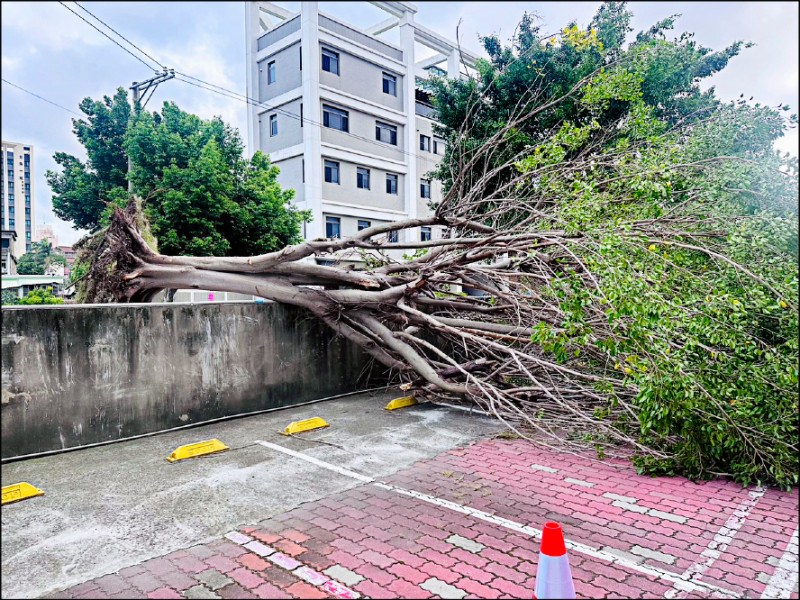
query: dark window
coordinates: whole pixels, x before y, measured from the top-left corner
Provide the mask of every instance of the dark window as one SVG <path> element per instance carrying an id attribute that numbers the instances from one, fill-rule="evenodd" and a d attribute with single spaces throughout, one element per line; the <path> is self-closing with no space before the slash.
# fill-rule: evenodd
<path id="1" fill-rule="evenodd" d="M 302 47 L 299 47 L 299 70 L 302 71 Z"/>
<path id="2" fill-rule="evenodd" d="M 430 241 L 431 239 L 431 228 L 429 227 L 421 227 L 420 236 L 420 241 Z"/>
<path id="3" fill-rule="evenodd" d="M 393 96 L 397 96 L 397 80 L 396 76 L 383 72 L 383 93 L 385 93 Z"/>
<path id="4" fill-rule="evenodd" d="M 387 237 L 389 243 L 397 243 L 398 241 L 398 232 L 399 231 L 396 230 L 388 232 Z"/>
<path id="5" fill-rule="evenodd" d="M 431 138 L 428 136 L 420 135 L 420 150 L 431 152 Z"/>
<path id="6" fill-rule="evenodd" d="M 301 129 L 304 125 L 303 108 L 303 103 L 300 103 L 300 123 Z"/>
<path id="7" fill-rule="evenodd" d="M 358 231 L 361 231 L 370 227 L 371 226 L 371 222 L 370 221 L 362 220 L 358 220 Z"/>
<path id="8" fill-rule="evenodd" d="M 31 222 L 30 220 L 26 220 L 26 228 L 29 229 L 31 228 Z"/>
<path id="9" fill-rule="evenodd" d="M 305 183 L 305 163 L 304 159 L 301 159 L 301 169 L 302 173 L 301 174 L 302 178 L 302 182 Z"/>
<path id="10" fill-rule="evenodd" d="M 339 163 L 334 161 L 324 160 L 324 174 L 325 182 L 338 184 L 340 183 L 339 176 Z"/>
<path id="11" fill-rule="evenodd" d="M 271 115 L 269 119 L 270 129 L 270 136 L 276 136 L 278 133 L 278 128 L 277 115 Z"/>
<path id="12" fill-rule="evenodd" d="M 8 173 L 8 177 L 9 179 L 13 179 L 13 170 L 9 170 Z"/>
<path id="13" fill-rule="evenodd" d="M 10 228 L 14 228 L 15 226 L 15 220 L 10 218 L 9 220 L 9 224 Z"/>
<path id="14" fill-rule="evenodd" d="M 9 216 L 13 216 L 15 212 L 15 208 L 12 204 L 10 207 L 9 205 Z"/>
<path id="15" fill-rule="evenodd" d="M 433 153 L 435 154 L 439 154 L 438 148 L 439 144 L 440 143 L 435 140 L 433 142 Z"/>
<path id="16" fill-rule="evenodd" d="M 270 61 L 267 66 L 267 83 L 270 84 L 274 83 L 276 80 L 276 68 L 275 61 Z"/>
<path id="17" fill-rule="evenodd" d="M 431 198 L 431 193 L 430 182 L 425 180 L 420 180 L 420 196 L 423 198 Z"/>
<path id="18" fill-rule="evenodd" d="M 346 132 L 349 131 L 349 125 L 348 112 L 343 110 L 337 109 L 327 105 L 323 105 L 323 125 L 335 129 Z"/>
<path id="19" fill-rule="evenodd" d="M 370 173 L 368 169 L 359 167 L 357 169 L 357 188 L 370 190 Z"/>
<path id="20" fill-rule="evenodd" d="M 328 216 L 326 219 L 326 238 L 340 238 L 340 218 L 336 217 L 332 217 Z"/>
<path id="21" fill-rule="evenodd" d="M 8 184 L 8 188 L 9 192 L 13 192 L 14 190 L 14 183 L 13 181 L 9 181 Z"/>
<path id="22" fill-rule="evenodd" d="M 380 122 L 376 122 L 376 140 L 393 145 L 397 145 L 397 127 L 392 125 L 387 124 Z"/>
<path id="23" fill-rule="evenodd" d="M 24 147 L 24 149 L 23 147 L 24 151 L 28 151 L 31 149 L 28 147 Z M 26 157 L 27 159 L 27 156 Z"/>
<path id="24" fill-rule="evenodd" d="M 31 210 L 30 207 L 26 207 L 25 210 L 26 217 L 29 217 L 31 213 L 30 210 Z"/>
<path id="25" fill-rule="evenodd" d="M 386 194 L 392 194 L 396 195 L 398 192 L 398 176 L 393 174 L 387 174 L 386 179 Z"/>
<path id="26" fill-rule="evenodd" d="M 322 51 L 322 70 L 336 75 L 340 75 L 339 66 L 339 53 L 323 48 Z"/>

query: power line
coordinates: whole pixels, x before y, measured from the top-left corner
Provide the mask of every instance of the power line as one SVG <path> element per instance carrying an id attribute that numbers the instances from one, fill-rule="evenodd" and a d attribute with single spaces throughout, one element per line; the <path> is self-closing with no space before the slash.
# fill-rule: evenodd
<path id="1" fill-rule="evenodd" d="M 138 56 L 133 53 L 89 21 L 66 5 L 65 3 L 59 0 L 59 4 L 71 12 L 76 16 L 89 25 L 126 52 L 140 62 L 150 69 L 156 71 L 153 67 Z"/>
<path id="2" fill-rule="evenodd" d="M 80 117 L 84 116 L 76 112 L 61 105 L 51 101 L 22 87 L 15 84 L 9 81 L 2 77 L 2 81 L 31 95 L 37 98 L 64 110 L 71 113 L 76 115 Z"/>
<path id="3" fill-rule="evenodd" d="M 166 68 L 164 65 L 136 45 L 116 30 L 83 6 L 79 2 L 75 1 L 74 4 L 87 13 L 117 35 L 161 67 Z"/>

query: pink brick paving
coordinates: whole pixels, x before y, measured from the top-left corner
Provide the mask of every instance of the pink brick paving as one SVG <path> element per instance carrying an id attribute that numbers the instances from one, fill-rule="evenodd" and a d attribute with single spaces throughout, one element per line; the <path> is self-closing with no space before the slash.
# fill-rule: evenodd
<path id="1" fill-rule="evenodd" d="M 210 543 L 175 552 L 58 592 L 49 597 L 198 598 L 439 598 L 436 593 L 465 598 L 531 598 L 540 548 L 532 536 L 368 483 L 333 496 L 313 502 Z M 548 520 L 560 521 L 568 541 L 624 556 L 629 561 L 622 565 L 572 550 L 569 558 L 579 598 L 644 598 L 687 597 L 664 578 L 642 573 L 635 563 L 678 576 L 697 566 L 703 552 L 717 547 L 715 537 L 753 490 L 726 481 L 693 483 L 681 478 L 649 478 L 636 475 L 631 466 L 618 460 L 605 462 L 544 451 L 522 441 L 495 440 L 470 445 L 418 463 L 388 479 L 388 483 L 539 529 Z M 751 503 L 744 521 L 702 570 L 700 581 L 721 587 L 737 597 L 758 598 L 766 588 L 798 525 L 798 493 L 769 489 Z M 691 598 L 712 597 L 709 589 L 689 592 Z M 262 557 L 243 546 L 253 540 Z"/>

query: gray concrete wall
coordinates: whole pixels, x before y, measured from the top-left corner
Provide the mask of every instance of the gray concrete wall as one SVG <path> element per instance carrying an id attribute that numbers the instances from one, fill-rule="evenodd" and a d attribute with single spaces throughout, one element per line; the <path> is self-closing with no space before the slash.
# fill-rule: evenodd
<path id="1" fill-rule="evenodd" d="M 325 71 L 320 66 L 320 75 L 319 80 L 321 84 L 383 106 L 400 111 L 404 110 L 403 104 L 405 79 L 399 70 L 387 69 L 362 57 L 351 54 L 338 47 L 325 43 L 320 43 L 320 54 L 323 48 L 338 52 L 340 60 L 340 75 Z M 397 95 L 395 96 L 383 92 L 383 72 L 393 75 L 397 78 Z"/>
<path id="2" fill-rule="evenodd" d="M 388 172 L 398 176 L 397 194 L 386 194 L 386 182 L 387 170 L 380 169 L 329 157 L 322 155 L 322 170 L 323 178 L 322 182 L 323 198 L 330 201 L 354 204 L 366 207 L 398 211 L 403 211 L 405 207 L 404 188 L 404 175 L 394 172 Z M 331 160 L 339 163 L 340 184 L 324 182 L 324 160 Z M 370 190 L 357 188 L 357 167 L 369 168 L 370 174 Z"/>
<path id="3" fill-rule="evenodd" d="M 301 111 L 300 107 L 302 103 L 301 99 L 296 99 L 259 115 L 259 126 L 260 148 L 263 153 L 270 154 L 282 149 L 301 144 L 303 131 L 299 116 Z M 277 116 L 278 130 L 278 135 L 271 136 L 269 124 L 271 115 Z M 296 119 L 288 115 L 297 115 Z"/>
<path id="4" fill-rule="evenodd" d="M 318 123 L 324 123 L 323 109 L 322 105 L 328 105 L 348 112 L 349 122 L 349 133 L 323 126 L 321 130 L 321 142 L 333 144 L 371 156 L 405 162 L 406 156 L 404 152 L 404 126 L 396 120 L 381 117 L 363 112 L 344 104 L 327 99 L 323 93 L 321 102 L 320 113 L 316 118 Z M 397 146 L 376 140 L 376 125 L 378 121 L 397 127 Z"/>
<path id="5" fill-rule="evenodd" d="M 298 42 L 271 55 L 258 62 L 259 98 L 264 103 L 279 95 L 298 88 L 302 86 L 302 77 L 300 67 L 300 43 Z M 267 84 L 267 64 L 275 60 L 276 78 L 274 83 Z"/>
<path id="6" fill-rule="evenodd" d="M 282 189 L 294 189 L 295 193 L 293 204 L 297 204 L 305 200 L 304 193 L 303 156 L 297 156 L 289 159 L 274 162 L 273 164 L 280 169 L 277 180 Z"/>
<path id="7" fill-rule="evenodd" d="M 366 388 L 367 359 L 360 349 L 334 336 L 326 326 L 297 308 L 271 303 L 92 305 L 2 308 L 2 457 L 9 457 L 127 437 L 225 416 L 298 403 Z"/>

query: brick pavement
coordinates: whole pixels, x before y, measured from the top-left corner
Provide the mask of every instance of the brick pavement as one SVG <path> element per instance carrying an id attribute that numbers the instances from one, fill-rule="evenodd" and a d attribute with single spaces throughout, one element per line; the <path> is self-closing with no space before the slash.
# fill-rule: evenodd
<path id="1" fill-rule="evenodd" d="M 569 557 L 578 597 L 652 598 L 759 597 L 765 592 L 797 599 L 798 493 L 742 487 L 727 481 L 692 483 L 682 478 L 642 477 L 627 463 L 545 451 L 520 440 L 492 440 L 453 450 L 394 474 L 383 487 L 369 483 L 300 507 L 272 519 L 230 533 L 216 541 L 171 553 L 47 596 L 67 598 L 531 598 L 539 550 L 536 529 L 551 519 L 561 523 L 570 548 Z"/>

